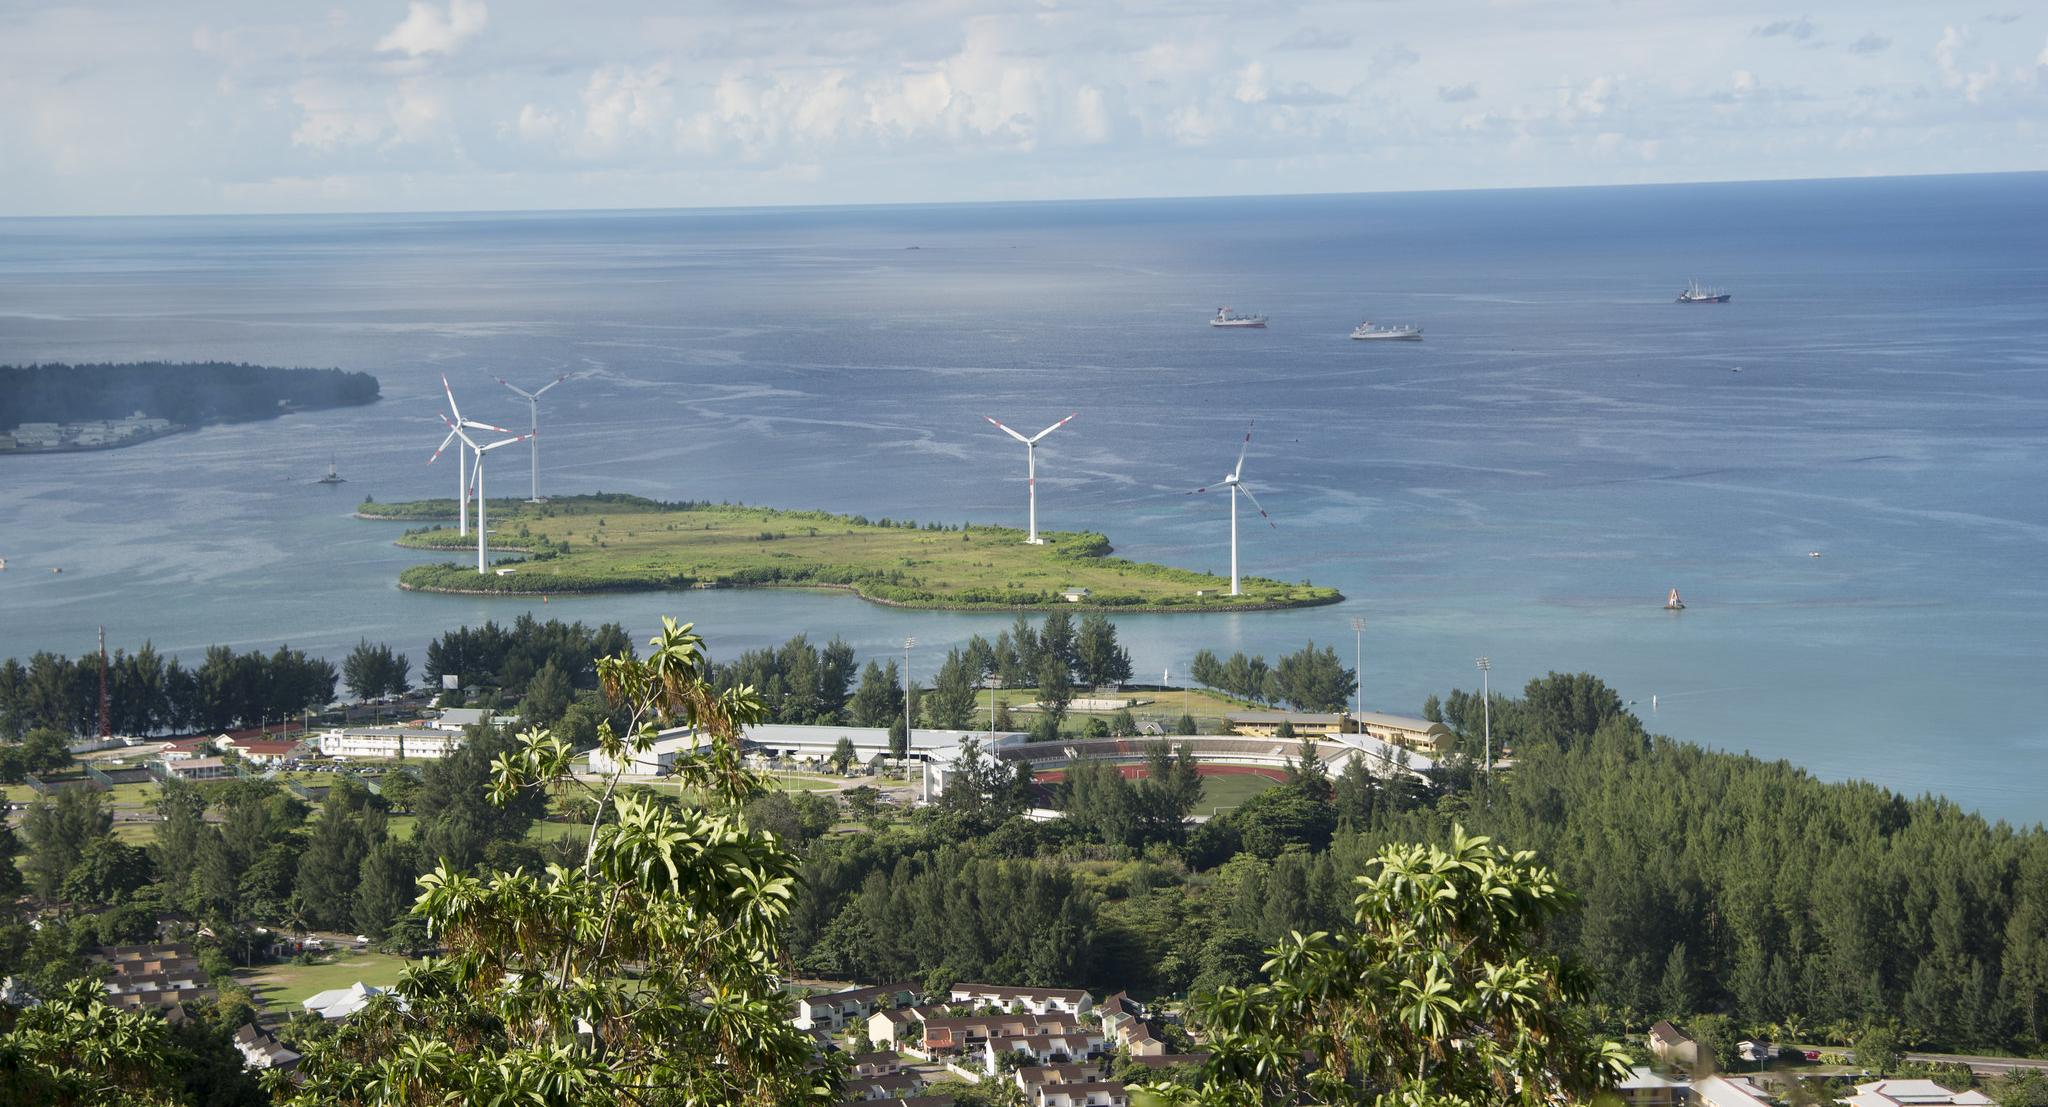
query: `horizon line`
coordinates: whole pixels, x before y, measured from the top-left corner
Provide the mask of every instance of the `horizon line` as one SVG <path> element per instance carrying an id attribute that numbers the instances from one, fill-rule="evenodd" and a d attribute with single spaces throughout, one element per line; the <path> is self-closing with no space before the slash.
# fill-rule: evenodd
<path id="1" fill-rule="evenodd" d="M 1028 199 L 904 200 L 839 203 L 712 204 L 662 206 L 486 208 L 460 209 L 373 209 L 338 211 L 175 211 L 140 213 L 41 214 L 0 214 L 0 222 L 231 218 L 235 219 L 350 218 L 405 216 L 420 217 L 636 214 L 670 212 L 724 213 L 835 210 L 849 211 L 925 207 L 979 207 L 1182 202 L 1220 200 L 1303 199 L 1374 196 L 1379 197 L 1616 189 L 1640 189 L 1869 181 L 1898 181 L 1985 177 L 2012 177 L 2048 175 L 2048 168 L 2034 169 L 1795 177 L 1768 177 L 1649 182 L 1630 182 L 1332 191 L 1237 193 L 1228 192 Z"/>

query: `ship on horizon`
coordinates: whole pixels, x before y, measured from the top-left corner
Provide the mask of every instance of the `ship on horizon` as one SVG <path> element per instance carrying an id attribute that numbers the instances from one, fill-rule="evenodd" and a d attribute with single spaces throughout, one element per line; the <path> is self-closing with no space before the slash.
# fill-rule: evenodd
<path id="1" fill-rule="evenodd" d="M 1675 302 L 1680 303 L 1727 303 L 1730 299 L 1730 294 L 1717 288 L 1704 287 L 1695 280 L 1689 282 L 1687 288 L 1678 295 Z"/>
<path id="2" fill-rule="evenodd" d="M 1211 327 L 1246 328 L 1265 328 L 1267 324 L 1267 316 L 1255 314 L 1237 314 L 1231 307 L 1218 307 L 1217 313 L 1210 321 Z"/>
<path id="3" fill-rule="evenodd" d="M 1368 320 L 1358 325 L 1350 334 L 1350 338 L 1356 340 L 1421 341 L 1423 337 L 1423 327 L 1411 325 L 1376 325 Z"/>

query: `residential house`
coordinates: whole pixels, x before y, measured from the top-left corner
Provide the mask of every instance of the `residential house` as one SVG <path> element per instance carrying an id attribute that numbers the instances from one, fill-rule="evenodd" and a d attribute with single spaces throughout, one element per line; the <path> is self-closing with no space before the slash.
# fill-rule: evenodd
<path id="1" fill-rule="evenodd" d="M 1984 1107 L 1993 1103 L 1990 1097 L 1975 1089 L 1953 1091 L 1931 1080 L 1919 1079 L 1905 1080 L 1894 1079 L 1867 1082 L 1856 1086 L 1856 1094 L 1842 1098 L 1839 1102 L 1854 1107 Z"/>
<path id="2" fill-rule="evenodd" d="M 983 1068 L 991 1076 L 999 1073 L 999 1060 L 1008 1054 L 1022 1054 L 1038 1065 L 1061 1064 L 1098 1056 L 1104 1052 L 1105 1041 L 1100 1031 L 1078 1028 L 1054 1033 L 1013 1036 L 991 1037 L 982 1042 Z"/>
<path id="3" fill-rule="evenodd" d="M 1635 1066 L 1630 1075 L 1615 1086 L 1628 1107 L 1685 1107 L 1689 1100 L 1690 1082 L 1686 1079 L 1663 1076 L 1647 1066 Z"/>
<path id="4" fill-rule="evenodd" d="M 1117 1081 L 1099 1081 L 1095 1082 L 1046 1085 L 1039 1088 L 1033 1107 L 1128 1107 L 1130 1100 L 1125 1084 Z"/>
<path id="5" fill-rule="evenodd" d="M 245 1067 L 252 1070 L 274 1069 L 288 1071 L 296 1066 L 302 1057 L 299 1053 L 283 1045 L 275 1036 L 251 1023 L 241 1027 L 232 1038 L 232 1044 L 243 1055 Z"/>
<path id="6" fill-rule="evenodd" d="M 961 1053 L 978 1048 L 991 1039 L 1041 1036 L 1066 1033 L 1080 1029 L 1079 1021 L 1072 1015 L 1055 1012 L 1046 1015 L 1016 1014 L 957 1017 L 928 1017 L 921 1023 L 922 1049 L 928 1055 Z"/>
<path id="7" fill-rule="evenodd" d="M 1022 1092 L 1027 1103 L 1034 1101 L 1039 1087 L 1046 1085 L 1084 1083 L 1099 1079 L 1102 1075 L 1098 1066 L 1078 1063 L 1021 1066 L 1013 1072 L 1012 1078 Z"/>
<path id="8" fill-rule="evenodd" d="M 999 1010 L 1021 1010 L 1041 1015 L 1056 1011 L 1078 1016 L 1089 1011 L 1094 1005 L 1093 997 L 1084 989 L 1026 988 L 974 983 L 958 983 L 950 991 L 950 1003 L 990 1007 Z"/>
<path id="9" fill-rule="evenodd" d="M 894 1100 L 916 1095 L 924 1090 L 926 1086 L 922 1075 L 914 1070 L 903 1070 L 889 1075 L 862 1077 L 850 1077 L 843 1088 L 852 1098 L 863 1101 Z"/>
<path id="10" fill-rule="evenodd" d="M 1712 1075 L 1693 1083 L 1691 1096 L 1694 1107 L 1773 1107 L 1774 1101 L 1770 1093 L 1747 1078 Z"/>
<path id="11" fill-rule="evenodd" d="M 207 1001 L 216 994 L 188 943 L 172 943 L 160 946 L 128 946 L 104 947 L 92 954 L 92 960 L 106 964 L 110 968 L 104 984 L 111 1004 L 132 1009 L 148 1009 Z"/>
<path id="12" fill-rule="evenodd" d="M 874 1011 L 867 1020 L 868 1040 L 875 1046 L 892 1050 L 900 1049 L 907 1044 L 920 1044 L 923 1035 L 922 1026 L 927 1016 L 937 1010 L 913 1006 L 904 1008 L 887 1008 Z"/>
<path id="13" fill-rule="evenodd" d="M 848 1071 L 855 1077 L 873 1077 L 890 1075 L 899 1071 L 902 1067 L 898 1054 L 893 1051 L 884 1050 L 853 1055 L 847 1059 Z"/>
<path id="14" fill-rule="evenodd" d="M 1651 1027 L 1647 1035 L 1647 1044 L 1654 1059 L 1665 1065 L 1689 1070 L 1698 1067 L 1699 1052 L 1697 1043 L 1693 1038 L 1667 1020 L 1660 1020 Z"/>
<path id="15" fill-rule="evenodd" d="M 915 985 L 901 983 L 852 989 L 820 996 L 799 998 L 794 1025 L 805 1030 L 821 1027 L 836 1031 L 849 1023 L 865 1020 L 876 1010 L 907 1007 L 922 1001 L 922 997 Z"/>

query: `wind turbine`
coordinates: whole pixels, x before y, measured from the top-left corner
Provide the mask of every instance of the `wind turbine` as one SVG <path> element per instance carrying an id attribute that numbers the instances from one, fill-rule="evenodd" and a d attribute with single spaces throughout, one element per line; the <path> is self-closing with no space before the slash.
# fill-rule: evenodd
<path id="1" fill-rule="evenodd" d="M 525 440 L 529 435 L 517 435 L 480 446 L 461 431 L 463 426 L 444 418 L 453 433 L 475 454 L 475 463 L 472 475 L 477 504 L 477 572 L 481 575 L 487 573 L 487 535 L 484 475 L 484 453 Z M 478 426 L 489 426 L 482 424 L 470 424 Z"/>
<path id="2" fill-rule="evenodd" d="M 514 433 L 505 428 L 466 419 L 461 415 L 446 376 L 441 374 L 452 417 L 442 416 L 444 423 L 450 427 L 450 432 L 428 461 L 431 465 L 458 436 L 474 450 L 476 444 L 460 433 L 462 428 L 485 429 L 504 434 Z M 458 450 L 458 491 L 459 535 L 466 536 L 468 532 L 468 519 L 467 494 L 471 484 L 466 472 L 467 457 Z"/>
<path id="3" fill-rule="evenodd" d="M 571 374 L 564 373 L 536 391 L 529 392 L 500 377 L 493 378 L 527 400 L 530 410 L 531 466 L 531 492 L 529 502 L 536 503 L 541 502 L 538 491 L 538 399 L 545 392 L 568 379 Z"/>
<path id="4" fill-rule="evenodd" d="M 1276 531 L 1277 526 L 1241 480 L 1241 473 L 1244 460 L 1251 438 L 1251 430 L 1249 425 L 1234 470 L 1217 484 L 1196 489 L 1189 494 L 1205 493 L 1213 488 L 1223 488 L 1231 493 L 1231 519 L 1230 596 L 1240 595 L 1240 587 L 1238 563 L 1237 504 L 1237 494 L 1243 494 Z"/>
<path id="5" fill-rule="evenodd" d="M 986 420 L 1011 437 L 1027 446 L 1027 479 L 1029 491 L 1029 526 L 1026 544 L 1043 544 L 1036 531 L 1035 470 L 1035 449 L 1038 442 L 1076 417 L 1077 411 L 1062 419 L 1038 433 L 1028 437 L 1010 428 L 991 417 L 984 416 Z"/>

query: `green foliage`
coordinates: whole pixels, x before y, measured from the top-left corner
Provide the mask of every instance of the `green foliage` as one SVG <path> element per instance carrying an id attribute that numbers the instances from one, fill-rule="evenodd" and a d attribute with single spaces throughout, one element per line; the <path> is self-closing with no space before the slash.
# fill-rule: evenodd
<path id="1" fill-rule="evenodd" d="M 1371 875 L 1362 877 L 1351 926 L 1339 932 L 1294 933 L 1273 948 L 1264 968 L 1271 983 L 1218 989 L 1191 1002 L 1190 1018 L 1213 1056 L 1192 1088 L 1165 1082 L 1150 1089 L 1165 1102 L 1219 1107 L 1268 1103 L 1538 1105 L 1586 1098 L 1627 1072 L 1627 1057 L 1617 1043 L 1593 1041 L 1571 1006 L 1585 997 L 1585 974 L 1545 949 L 1540 936 L 1567 905 L 1552 873 L 1531 859 L 1455 829 L 1449 845 L 1388 847 L 1375 859 Z"/>
<path id="2" fill-rule="evenodd" d="M 493 760 L 489 795 L 501 803 L 531 793 L 587 790 L 597 802 L 581 865 L 470 874 L 443 863 L 423 877 L 416 910 L 448 952 L 408 970 L 397 987 L 407 1006 L 381 999 L 329 1039 L 308 1042 L 302 1083 L 286 1100 L 297 1107 L 391 1107 L 458 1102 L 562 1105 L 823 1104 L 836 1099 L 837 1070 L 808 1071 L 811 1039 L 787 1023 L 775 970 L 777 937 L 796 891 L 797 859 L 781 842 L 751 825 L 741 809 L 762 787 L 740 764 L 738 734 L 765 713 L 750 689 L 713 690 L 700 637 L 667 619 L 645 662 L 626 652 L 600 661 L 605 695 L 631 712 L 624 734 L 603 727 L 601 746 L 619 762 L 650 747 L 665 725 L 693 726 L 707 744 L 679 758 L 678 775 L 706 799 L 698 808 L 619 793 L 617 773 L 595 788 L 575 779 L 575 751 L 545 731 L 529 730 Z"/>
<path id="3" fill-rule="evenodd" d="M 44 900 L 56 900 L 67 878 L 94 843 L 111 836 L 112 814 L 99 793 L 80 787 L 61 788 L 53 797 L 40 797 L 31 804 L 22 825 L 22 839 L 27 849 L 22 869 L 31 891 Z"/>
<path id="4" fill-rule="evenodd" d="M 799 634 L 778 648 L 747 651 L 732 663 L 715 666 L 711 682 L 720 689 L 751 685 L 764 703 L 770 722 L 799 724 L 828 724 L 840 721 L 847 706 L 849 689 L 855 673 L 853 648 L 836 637 L 822 649 L 812 646 L 805 635 Z"/>
<path id="5" fill-rule="evenodd" d="M 1883 1077 L 1896 1072 L 1904 1060 L 1904 1054 L 1894 1033 L 1888 1028 L 1881 1026 L 1873 1026 L 1864 1030 L 1856 1039 L 1853 1046 L 1856 1063 L 1866 1071 L 1878 1077 Z"/>
<path id="6" fill-rule="evenodd" d="M 369 699 L 405 692 L 409 686 L 410 663 L 405 655 L 397 653 L 385 644 L 370 644 L 363 638 L 344 661 L 342 669 L 343 682 L 358 699 Z"/>
<path id="7" fill-rule="evenodd" d="M 379 398 L 379 381 L 368 373 L 328 369 L 266 367 L 241 363 L 152 361 L 139 363 L 42 364 L 0 367 L 0 393 L 9 401 L 0 416 L 0 432 L 24 422 L 70 423 L 125 418 L 137 411 L 184 426 L 274 418 L 284 411 L 367 404 Z"/>
<path id="8" fill-rule="evenodd" d="M 194 1035 L 214 1056 L 206 1058 L 174 1041 L 170 1027 L 154 1013 L 122 1010 L 109 1005 L 98 981 L 80 978 L 55 990 L 36 1006 L 0 1008 L 0 1102 L 48 1107 L 176 1107 L 253 1102 L 253 1088 L 238 1077 L 239 1065 L 229 1062 L 227 1072 L 207 1081 L 196 1080 L 209 1060 L 218 1066 L 228 1052 L 224 1041 Z M 202 1096 L 196 1085 L 213 1085 L 213 1091 Z"/>
<path id="9" fill-rule="evenodd" d="M 465 626 L 442 634 L 428 645 L 424 675 L 430 686 L 439 687 L 442 676 L 457 675 L 464 690 L 495 686 L 514 696 L 527 695 L 530 680 L 550 663 L 576 688 L 597 687 L 596 659 L 630 650 L 630 640 L 618 623 L 606 623 L 592 630 L 580 622 L 567 623 L 553 619 L 542 622 L 524 613 L 507 626 L 492 620 L 479 627 Z"/>

